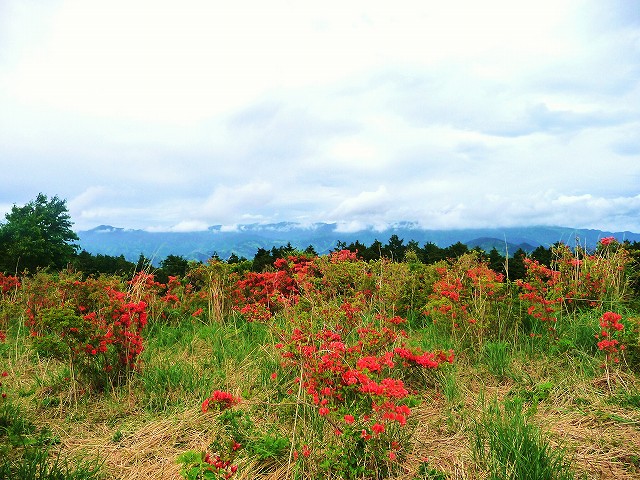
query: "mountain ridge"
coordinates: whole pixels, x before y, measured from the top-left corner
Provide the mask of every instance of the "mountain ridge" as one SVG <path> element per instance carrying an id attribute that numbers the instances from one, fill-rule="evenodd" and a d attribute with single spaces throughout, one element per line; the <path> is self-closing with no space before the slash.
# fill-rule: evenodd
<path id="1" fill-rule="evenodd" d="M 592 249 L 600 238 L 612 236 L 619 240 L 640 241 L 640 234 L 626 231 L 618 232 L 555 226 L 504 227 L 455 229 L 425 229 L 412 222 L 400 222 L 383 229 L 368 228 L 355 231 L 340 231 L 335 223 L 300 224 L 292 222 L 280 222 L 269 224 L 243 224 L 229 228 L 218 224 L 201 231 L 186 232 L 172 231 L 165 232 L 122 228 L 109 225 L 100 225 L 89 230 L 77 231 L 80 248 L 90 253 L 115 256 L 124 255 L 127 260 L 136 261 L 141 254 L 157 263 L 169 255 L 180 255 L 190 260 L 205 261 L 215 254 L 226 260 L 231 254 L 252 258 L 259 248 L 269 249 L 290 244 L 295 248 L 304 249 L 310 245 L 320 254 L 328 253 L 341 242 L 348 244 L 358 241 L 368 246 L 377 240 L 385 244 L 391 235 L 396 235 L 406 243 L 413 240 L 420 244 L 433 243 L 442 248 L 461 242 L 472 248 L 477 246 L 486 250 L 495 247 L 504 254 L 505 248 L 511 254 L 520 248 L 528 252 L 541 245 L 547 247 L 558 242 L 574 245 L 579 244 Z"/>

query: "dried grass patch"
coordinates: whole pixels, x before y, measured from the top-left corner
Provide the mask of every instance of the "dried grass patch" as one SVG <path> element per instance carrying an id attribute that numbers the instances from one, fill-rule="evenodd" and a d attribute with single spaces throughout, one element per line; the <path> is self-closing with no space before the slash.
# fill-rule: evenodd
<path id="1" fill-rule="evenodd" d="M 59 429 L 69 427 L 69 425 L 58 425 L 57 433 L 60 437 L 64 455 L 72 456 L 89 455 L 103 459 L 107 477 L 122 480 L 163 479 L 180 479 L 179 466 L 175 463 L 178 455 L 188 450 L 205 450 L 210 443 L 215 431 L 211 419 L 204 417 L 196 408 L 165 418 L 145 418 L 142 412 L 130 412 L 130 416 L 122 418 L 123 422 L 118 425 L 109 426 L 107 422 L 87 422 L 74 424 L 70 430 L 64 432 Z"/>

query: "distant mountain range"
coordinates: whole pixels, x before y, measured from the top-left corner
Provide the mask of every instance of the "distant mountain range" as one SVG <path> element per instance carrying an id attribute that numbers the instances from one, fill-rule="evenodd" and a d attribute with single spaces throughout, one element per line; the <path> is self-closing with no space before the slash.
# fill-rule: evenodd
<path id="1" fill-rule="evenodd" d="M 529 252 L 541 245 L 547 247 L 557 242 L 563 242 L 572 246 L 578 243 L 589 248 L 594 247 L 600 238 L 613 236 L 618 240 L 640 241 L 640 234 L 629 232 L 610 232 L 594 230 L 544 226 L 447 230 L 428 230 L 409 222 L 398 223 L 383 230 L 366 229 L 355 232 L 337 231 L 337 224 L 319 223 L 308 225 L 283 222 L 274 224 L 254 224 L 240 225 L 233 229 L 214 226 L 205 231 L 185 232 L 153 232 L 120 228 L 104 225 L 85 231 L 78 231 L 80 247 L 90 253 L 115 256 L 124 255 L 127 260 L 136 261 L 142 253 L 156 264 L 169 255 L 179 255 L 191 260 L 205 261 L 214 254 L 225 260 L 233 253 L 251 259 L 259 248 L 269 249 L 290 244 L 296 248 L 304 249 L 312 245 L 318 254 L 325 254 L 334 249 L 339 241 L 349 244 L 357 240 L 366 245 L 370 245 L 377 239 L 384 245 L 394 233 L 407 244 L 411 240 L 417 241 L 421 246 L 429 242 L 443 248 L 459 242 L 466 244 L 470 248 L 479 247 L 488 252 L 494 247 L 504 255 L 506 250 L 510 255 L 519 248 Z"/>

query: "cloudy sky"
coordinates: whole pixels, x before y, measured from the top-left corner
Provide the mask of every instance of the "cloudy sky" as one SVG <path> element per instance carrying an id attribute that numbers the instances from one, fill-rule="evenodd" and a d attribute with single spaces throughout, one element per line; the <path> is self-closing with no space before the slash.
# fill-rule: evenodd
<path id="1" fill-rule="evenodd" d="M 211 225 L 274 222 L 338 222 L 343 231 L 412 220 L 427 228 L 532 225 L 556 225 L 640 232 L 640 2 L 636 0 L 459 0 L 421 1 L 189 0 L 0 0 L 0 214 L 34 199 L 39 192 L 66 199 L 76 230 L 103 225 L 154 230 L 199 230 Z"/>

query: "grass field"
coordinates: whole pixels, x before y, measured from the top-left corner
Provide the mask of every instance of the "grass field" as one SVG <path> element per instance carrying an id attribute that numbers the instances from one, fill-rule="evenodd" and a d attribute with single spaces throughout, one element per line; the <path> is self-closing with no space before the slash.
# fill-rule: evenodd
<path id="1" fill-rule="evenodd" d="M 553 323 L 534 317 L 530 299 L 507 280 L 485 275 L 482 282 L 465 283 L 483 262 L 469 258 L 434 267 L 335 258 L 310 264 L 293 260 L 270 273 L 286 272 L 289 277 L 257 277 L 245 288 L 241 303 L 220 296 L 248 277 L 221 277 L 219 264 L 206 283 L 184 278 L 173 291 L 177 299 L 166 305 L 167 286 L 141 291 L 139 285 L 121 283 L 121 290 L 144 301 L 150 316 L 141 331 L 145 347 L 121 376 L 98 382 L 93 364 L 101 354 L 73 349 L 69 334 L 60 336 L 55 322 L 88 321 L 84 315 L 62 316 L 61 305 L 77 304 L 58 293 L 74 283 L 57 274 L 21 282 L 20 286 L 4 293 L 2 307 L 4 340 L 0 345 L 3 399 L 0 414 L 1 478 L 109 478 L 132 479 L 226 478 L 249 479 L 266 478 L 539 479 L 640 479 L 640 322 L 628 292 L 610 282 L 598 300 L 571 309 L 565 301 L 552 304 Z M 295 302 L 277 286 L 267 292 L 271 303 L 263 304 L 254 286 L 278 278 L 280 287 L 295 279 Z M 35 315 L 24 307 L 37 290 L 41 298 L 55 299 Z M 605 311 L 619 312 L 619 323 L 602 326 Z M 211 394 L 218 391 L 240 401 L 229 407 Z M 603 338 L 620 340 L 614 347 L 598 348 Z M 451 318 L 451 310 L 462 303 L 467 306 Z M 268 305 L 268 315 L 255 305 Z M 38 331 L 34 321 L 49 328 Z M 272 293 L 281 292 L 277 304 Z M 109 342 L 105 355 L 115 346 Z M 545 298 L 555 299 L 548 289 Z"/>

